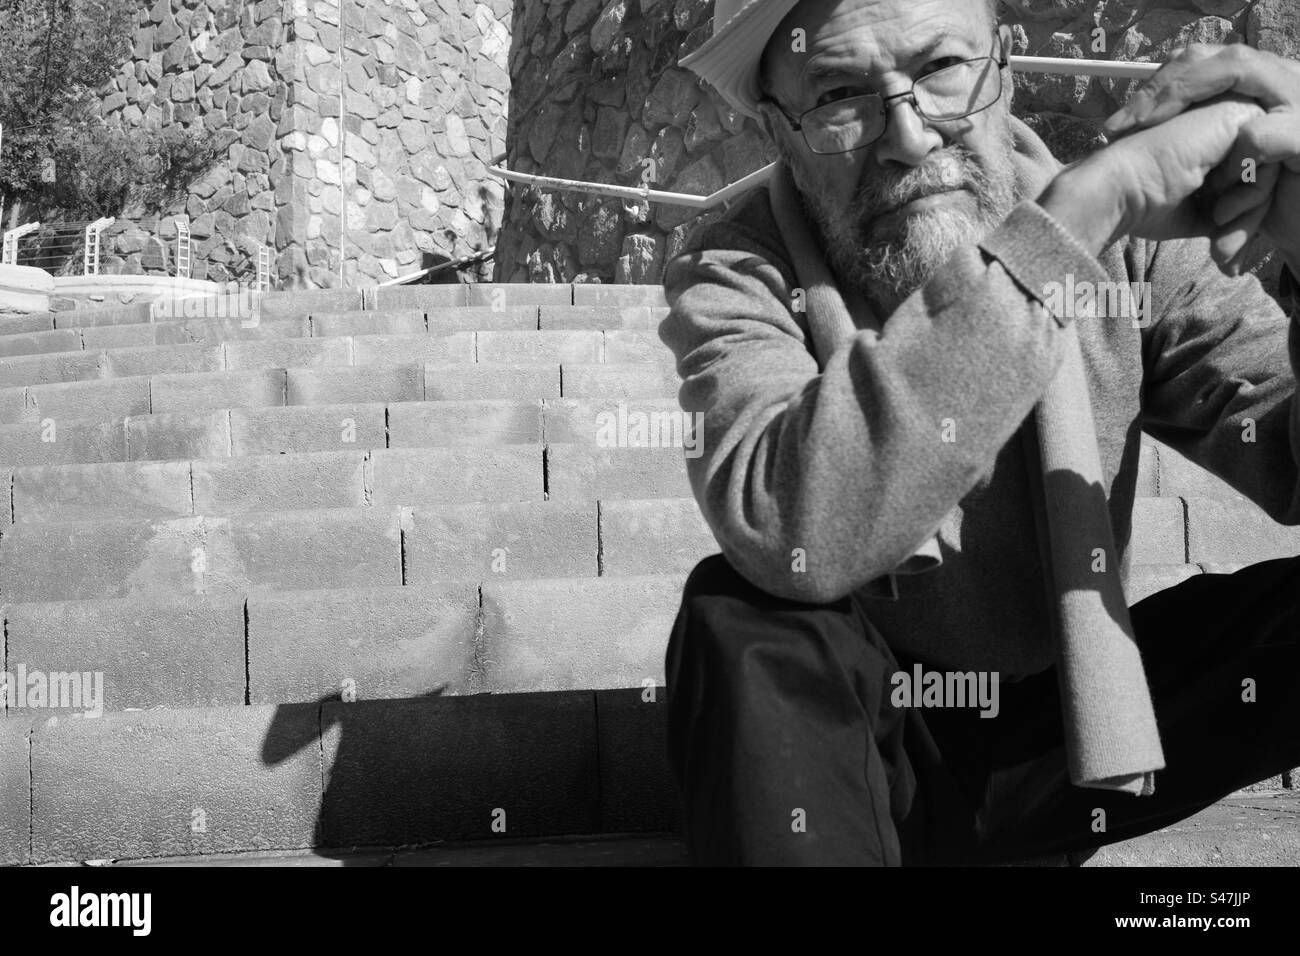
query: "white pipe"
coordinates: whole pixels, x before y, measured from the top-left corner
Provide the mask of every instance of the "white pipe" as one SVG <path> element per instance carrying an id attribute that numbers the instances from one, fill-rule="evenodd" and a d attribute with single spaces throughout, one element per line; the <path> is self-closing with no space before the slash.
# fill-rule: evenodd
<path id="1" fill-rule="evenodd" d="M 1113 78 L 1145 78 L 1156 72 L 1162 64 L 1156 63 L 1121 61 L 1108 61 L 1083 59 L 1024 56 L 1014 55 L 1009 58 L 1012 69 L 1021 72 L 1032 72 L 1052 74 L 1080 75 Z"/>

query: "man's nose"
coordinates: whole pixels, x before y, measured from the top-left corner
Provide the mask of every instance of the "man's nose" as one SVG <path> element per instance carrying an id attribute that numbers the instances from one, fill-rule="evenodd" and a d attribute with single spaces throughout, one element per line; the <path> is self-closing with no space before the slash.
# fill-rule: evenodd
<path id="1" fill-rule="evenodd" d="M 912 167 L 920 165 L 929 153 L 943 146 L 943 138 L 919 115 L 914 98 L 907 96 L 890 102 L 885 133 L 876 144 L 875 156 L 878 163 L 884 165 L 892 163 Z"/>

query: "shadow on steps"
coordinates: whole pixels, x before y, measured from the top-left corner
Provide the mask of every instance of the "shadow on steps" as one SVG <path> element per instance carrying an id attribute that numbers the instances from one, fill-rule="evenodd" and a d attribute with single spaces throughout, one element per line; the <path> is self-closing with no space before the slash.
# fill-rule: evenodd
<path id="1" fill-rule="evenodd" d="M 416 699 L 344 701 L 331 696 L 310 704 L 278 705 L 263 742 L 261 758 L 269 768 L 314 747 L 319 749 L 322 793 L 312 843 L 326 857 L 335 849 L 345 865 L 357 847 L 417 846 L 445 841 L 513 840 L 574 834 L 657 833 L 676 830 L 676 798 L 664 755 L 664 708 L 639 689 L 444 696 L 439 689 Z"/>

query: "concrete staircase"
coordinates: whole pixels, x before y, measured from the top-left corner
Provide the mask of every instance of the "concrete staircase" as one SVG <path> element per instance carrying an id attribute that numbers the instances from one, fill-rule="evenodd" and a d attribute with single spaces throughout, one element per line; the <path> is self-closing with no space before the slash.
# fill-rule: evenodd
<path id="1" fill-rule="evenodd" d="M 102 717 L 23 701 L 0 720 L 0 863 L 179 858 L 305 850 L 338 857 L 358 848 L 598 834 L 661 834 L 674 828 L 674 800 L 662 755 L 662 653 L 686 572 L 716 547 L 689 493 L 681 448 L 601 447 L 596 416 L 619 408 L 675 413 L 677 376 L 655 330 L 666 311 L 659 287 L 475 285 L 266 294 L 256 316 L 195 315 L 152 320 L 147 305 L 0 318 L 0 466 L 11 493 L 0 513 L 0 589 L 5 627 L 4 670 L 11 674 L 102 673 Z M 1134 600 L 1189 576 L 1300 551 L 1300 530 L 1284 529 L 1171 451 L 1145 448 L 1134 534 Z"/>

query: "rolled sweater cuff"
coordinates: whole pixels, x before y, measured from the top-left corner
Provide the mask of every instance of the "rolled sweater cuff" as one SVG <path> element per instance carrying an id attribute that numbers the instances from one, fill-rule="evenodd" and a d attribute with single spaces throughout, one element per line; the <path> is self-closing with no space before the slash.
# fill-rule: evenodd
<path id="1" fill-rule="evenodd" d="M 1027 200 L 1018 205 L 996 230 L 978 245 L 984 252 L 999 262 L 1018 285 L 1052 314 L 1061 328 L 1067 326 L 1075 318 L 1070 296 L 1061 294 L 1063 290 L 1078 288 L 1082 282 L 1092 282 L 1094 288 L 1110 281 L 1108 272 L 1071 232 L 1034 201 Z"/>

